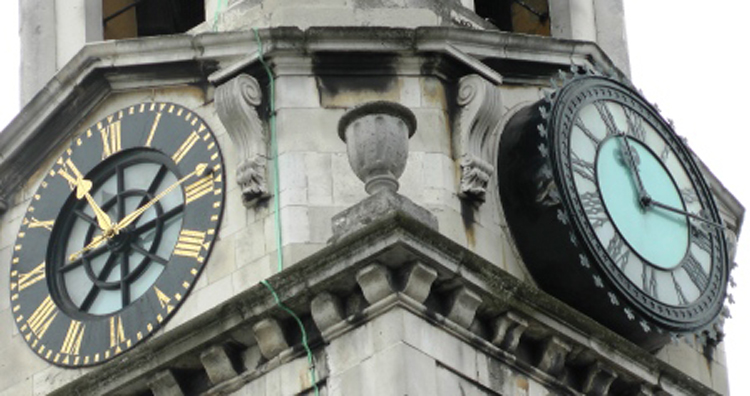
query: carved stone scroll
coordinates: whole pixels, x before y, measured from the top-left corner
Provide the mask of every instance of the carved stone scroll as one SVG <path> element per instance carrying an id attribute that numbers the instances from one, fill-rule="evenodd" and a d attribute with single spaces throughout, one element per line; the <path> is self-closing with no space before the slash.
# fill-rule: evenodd
<path id="1" fill-rule="evenodd" d="M 480 202 L 484 201 L 488 183 L 494 172 L 490 151 L 492 135 L 498 132 L 502 113 L 502 104 L 500 91 L 493 85 L 478 75 L 467 75 L 460 80 L 457 99 L 458 111 L 453 132 L 454 158 L 460 161 L 461 171 L 461 177 L 459 189 L 459 197 Z"/>
<path id="2" fill-rule="evenodd" d="M 261 104 L 262 93 L 257 80 L 245 73 L 240 75 L 218 87 L 216 91 L 215 99 L 218 116 L 224 125 L 232 140 L 237 151 L 238 159 L 236 174 L 238 183 L 242 192 L 243 203 L 247 206 L 251 206 L 257 201 L 270 196 L 267 180 L 268 140 L 263 124 L 258 115 L 257 108 Z"/>

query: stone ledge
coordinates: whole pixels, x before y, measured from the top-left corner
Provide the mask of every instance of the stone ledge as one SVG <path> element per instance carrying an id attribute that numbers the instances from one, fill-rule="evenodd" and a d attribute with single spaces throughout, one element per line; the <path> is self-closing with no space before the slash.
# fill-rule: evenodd
<path id="1" fill-rule="evenodd" d="M 311 301 L 323 292 L 346 300 L 345 314 L 339 323 L 326 322 L 325 335 L 312 327 L 308 329 L 311 346 L 317 355 L 325 354 L 324 338 L 328 342 L 359 327 L 373 316 L 386 311 L 395 304 L 404 307 L 468 343 L 474 345 L 518 372 L 526 373 L 542 383 L 574 394 L 582 392 L 569 378 L 589 374 L 595 381 L 604 371 L 613 382 L 611 386 L 641 388 L 696 395 L 716 394 L 705 386 L 537 289 L 513 277 L 438 233 L 409 218 L 395 213 L 325 248 L 286 270 L 268 279 L 283 303 L 302 318 L 311 318 Z M 274 317 L 284 329 L 288 341 L 296 328 L 263 285 L 259 284 L 195 319 L 148 341 L 136 349 L 100 366 L 57 390 L 51 395 L 68 395 L 74 390 L 87 395 L 117 394 L 125 389 L 145 390 L 155 374 L 196 362 L 204 351 L 222 344 L 233 345 L 227 351 L 258 347 L 254 345 L 239 345 L 233 333 Z M 570 346 L 571 354 L 563 347 L 555 349 L 557 356 L 547 355 L 535 359 L 512 353 L 491 342 L 495 338 L 490 331 L 482 331 L 508 312 L 512 312 L 518 323 L 529 323 L 515 349 L 541 350 L 553 340 L 555 345 Z M 255 369 L 224 376 L 221 383 L 213 385 L 208 394 L 217 394 L 241 387 L 267 371 L 304 356 L 298 344 L 290 343 L 286 350 L 277 350 Z M 386 263 L 382 267 L 386 277 L 391 276 L 393 292 L 368 306 L 357 285 L 356 274 L 374 262 Z M 449 319 L 450 310 L 436 303 L 460 292 L 457 284 L 481 298 L 481 305 L 470 329 Z M 401 293 L 413 263 L 417 262 L 437 272 L 424 305 Z M 581 366 L 571 357 L 583 351 L 598 362 L 596 373 L 591 371 L 591 365 Z M 317 363 L 318 379 L 325 381 L 327 367 Z"/>

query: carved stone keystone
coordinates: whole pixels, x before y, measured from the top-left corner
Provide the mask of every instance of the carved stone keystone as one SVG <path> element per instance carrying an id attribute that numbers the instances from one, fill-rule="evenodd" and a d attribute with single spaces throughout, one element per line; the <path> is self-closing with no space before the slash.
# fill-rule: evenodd
<path id="1" fill-rule="evenodd" d="M 536 367 L 554 377 L 558 377 L 562 373 L 567 355 L 572 349 L 569 344 L 555 336 L 553 336 L 546 340 L 544 344 L 541 358 Z"/>
<path id="2" fill-rule="evenodd" d="M 437 276 L 437 271 L 421 263 L 417 262 L 409 271 L 406 280 L 406 284 L 402 292 L 418 302 L 423 303 L 429 295 L 433 283 Z"/>
<path id="3" fill-rule="evenodd" d="M 589 367 L 583 385 L 583 393 L 587 395 L 607 395 L 610 387 L 613 382 L 618 376 L 615 371 L 599 362 L 596 362 Z"/>
<path id="4" fill-rule="evenodd" d="M 201 352 L 200 357 L 201 362 L 211 382 L 215 385 L 235 377 L 238 374 L 233 365 L 224 347 L 219 345 L 215 345 Z"/>
<path id="5" fill-rule="evenodd" d="M 185 396 L 172 372 L 169 370 L 162 370 L 164 371 L 157 372 L 148 383 L 148 386 L 154 395 L 155 396 Z"/>
<path id="6" fill-rule="evenodd" d="M 268 140 L 256 108 L 260 105 L 262 97 L 261 89 L 256 79 L 246 74 L 240 75 L 216 88 L 215 102 L 218 116 L 224 125 L 231 138 L 238 155 L 238 161 L 236 173 L 237 180 L 242 192 L 243 202 L 246 206 L 250 206 L 259 200 L 270 196 L 267 181 L 267 161 L 269 157 L 267 144 Z"/>
<path id="7" fill-rule="evenodd" d="M 492 342 L 495 345 L 509 353 L 514 354 L 518 346 L 521 337 L 528 327 L 528 322 L 519 316 L 512 312 L 507 312 L 496 318 L 494 325 L 494 332 Z"/>
<path id="8" fill-rule="evenodd" d="M 457 102 L 459 108 L 454 127 L 453 138 L 454 158 L 460 161 L 461 169 L 461 177 L 459 189 L 459 197 L 480 202 L 484 201 L 488 183 L 494 172 L 491 151 L 493 134 L 498 134 L 503 111 L 500 89 L 478 75 L 469 75 L 462 78 L 459 83 Z"/>
<path id="9" fill-rule="evenodd" d="M 461 287 L 452 294 L 450 302 L 450 307 L 446 316 L 453 321 L 465 328 L 469 328 L 473 322 L 477 309 L 482 301 L 481 296 L 465 287 Z"/>
<path id="10" fill-rule="evenodd" d="M 385 190 L 396 192 L 399 187 L 398 179 L 402 174 L 405 168 L 408 154 L 408 140 L 414 134 L 417 124 L 414 114 L 407 108 L 397 103 L 382 101 L 364 103 L 350 110 L 340 119 L 338 127 L 340 138 L 346 142 L 349 162 L 356 175 L 365 183 L 365 190 L 370 194 Z"/>
<path id="11" fill-rule="evenodd" d="M 313 319 L 321 333 L 324 333 L 327 329 L 343 320 L 343 306 L 339 298 L 327 292 L 324 292 L 317 295 L 311 302 L 311 312 Z"/>
<path id="12" fill-rule="evenodd" d="M 276 356 L 281 352 L 289 348 L 282 329 L 277 320 L 268 318 L 266 318 L 255 324 L 253 328 L 258 345 L 262 354 L 265 358 L 270 359 Z"/>
<path id="13" fill-rule="evenodd" d="M 393 289 L 391 285 L 390 274 L 389 270 L 384 266 L 380 264 L 372 264 L 358 271 L 356 279 L 363 292 L 365 298 L 369 304 L 373 304 L 378 301 L 393 293 Z"/>

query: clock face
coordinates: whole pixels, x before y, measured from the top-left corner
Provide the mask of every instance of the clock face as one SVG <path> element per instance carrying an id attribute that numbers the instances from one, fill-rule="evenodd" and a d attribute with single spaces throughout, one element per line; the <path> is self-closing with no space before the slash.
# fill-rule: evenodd
<path id="1" fill-rule="evenodd" d="M 187 109 L 172 103 L 142 103 L 122 109 L 95 124 L 78 136 L 48 172 L 32 199 L 19 232 L 11 265 L 11 304 L 19 330 L 30 347 L 44 359 L 63 366 L 86 366 L 104 362 L 131 348 L 160 328 L 185 299 L 208 259 L 221 219 L 224 192 L 222 158 L 213 135 L 203 120 Z"/>
<path id="2" fill-rule="evenodd" d="M 655 349 L 669 341 L 669 334 L 711 331 L 723 308 L 729 269 L 724 228 L 710 189 L 690 151 L 653 107 L 637 93 L 619 82 L 599 76 L 580 75 L 573 78 L 550 97 L 520 110 L 509 120 L 501 137 L 498 158 L 498 186 L 507 222 L 523 260 L 539 287 L 647 349 Z"/>
<path id="3" fill-rule="evenodd" d="M 657 321 L 689 322 L 717 309 L 723 302 L 723 286 L 726 280 L 726 260 L 722 225 L 710 192 L 688 150 L 652 108 L 634 96 L 623 95 L 623 88 L 612 85 L 598 86 L 594 96 L 591 90 L 580 90 L 560 108 L 559 143 L 556 152 L 564 194 L 570 201 L 580 231 L 610 279 L 641 309 L 648 312 Z"/>

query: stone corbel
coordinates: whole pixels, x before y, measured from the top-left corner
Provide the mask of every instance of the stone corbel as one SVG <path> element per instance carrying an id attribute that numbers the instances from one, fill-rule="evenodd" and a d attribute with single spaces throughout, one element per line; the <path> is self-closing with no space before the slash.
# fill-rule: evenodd
<path id="1" fill-rule="evenodd" d="M 492 343 L 509 353 L 514 354 L 518 346 L 521 337 L 528 327 L 528 322 L 518 315 L 512 312 L 506 312 L 495 319 L 494 330 L 492 341 Z"/>
<path id="2" fill-rule="evenodd" d="M 452 293 L 449 303 L 449 309 L 446 315 L 446 317 L 464 328 L 469 328 L 474 320 L 477 310 L 482 302 L 481 296 L 465 287 L 461 287 Z"/>
<path id="3" fill-rule="evenodd" d="M 215 385 L 232 378 L 236 377 L 238 373 L 233 366 L 231 359 L 225 348 L 220 345 L 215 345 L 203 351 L 200 355 L 201 362 L 211 382 Z"/>
<path id="4" fill-rule="evenodd" d="M 461 171 L 461 179 L 458 193 L 461 198 L 478 202 L 484 202 L 488 183 L 494 172 L 490 151 L 492 135 L 498 132 L 502 113 L 502 104 L 500 91 L 493 85 L 478 75 L 469 75 L 460 79 L 457 98 L 458 111 L 454 127 L 453 136 L 454 158 L 460 161 Z"/>
<path id="5" fill-rule="evenodd" d="M 609 393 L 609 389 L 611 385 L 618 376 L 614 370 L 599 362 L 596 362 L 588 368 L 585 380 L 583 386 L 583 393 L 587 395 L 606 395 Z"/>
<path id="6" fill-rule="evenodd" d="M 149 387 L 154 396 L 185 396 L 178 382 L 173 374 L 170 370 L 165 370 L 156 373 L 148 383 L 148 387 Z"/>
<path id="7" fill-rule="evenodd" d="M 283 351 L 289 348 L 289 346 L 280 324 L 277 320 L 270 318 L 266 318 L 257 323 L 252 327 L 261 353 L 266 359 L 271 359 L 273 358 Z"/>
<path id="8" fill-rule="evenodd" d="M 572 349 L 570 345 L 556 336 L 552 336 L 544 342 L 544 344 L 541 358 L 537 366 L 540 370 L 545 372 L 554 377 L 559 376 L 562 372 L 566 361 L 566 357 L 571 350 Z"/>
<path id="9" fill-rule="evenodd" d="M 262 99 L 262 93 L 257 80 L 246 74 L 242 74 L 216 88 L 215 102 L 218 116 L 228 132 L 237 151 L 238 159 L 236 172 L 237 182 L 241 189 L 243 202 L 248 207 L 260 200 L 270 197 L 267 179 L 267 162 L 269 157 L 266 132 L 257 111 Z"/>
<path id="10" fill-rule="evenodd" d="M 424 303 L 429 295 L 433 283 L 438 275 L 436 270 L 425 265 L 423 263 L 417 262 L 410 269 L 406 277 L 406 283 L 402 292 L 420 303 Z"/>
<path id="11" fill-rule="evenodd" d="M 311 302 L 311 313 L 316 325 L 325 339 L 326 335 L 326 331 L 336 324 L 343 320 L 343 304 L 339 298 L 327 292 L 324 292 L 317 295 Z"/>
<path id="12" fill-rule="evenodd" d="M 368 266 L 362 269 L 357 273 L 356 278 L 357 282 L 362 290 L 365 298 L 369 304 L 373 304 L 393 293 L 393 288 L 391 284 L 391 278 L 390 271 L 383 265 L 375 263 Z"/>

